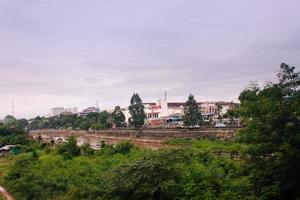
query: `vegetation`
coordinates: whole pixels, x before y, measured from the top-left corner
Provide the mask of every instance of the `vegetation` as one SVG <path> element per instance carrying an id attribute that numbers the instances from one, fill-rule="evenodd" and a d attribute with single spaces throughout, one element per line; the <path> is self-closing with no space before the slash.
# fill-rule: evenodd
<path id="1" fill-rule="evenodd" d="M 144 106 L 142 102 L 142 100 L 137 93 L 134 93 L 132 97 L 131 98 L 130 102 L 129 111 L 131 116 L 129 120 L 129 124 L 134 127 L 140 127 L 144 125 L 146 117 L 146 115 L 144 111 Z"/>
<path id="2" fill-rule="evenodd" d="M 29 141 L 25 138 L 26 128 L 41 127 L 80 127 L 84 129 L 110 127 L 114 124 L 122 126 L 123 118 L 117 106 L 113 115 L 106 112 L 88 115 L 84 120 L 75 116 L 63 116 L 52 118 L 48 120 L 39 117 L 31 121 L 30 125 L 24 120 L 18 120 L 11 116 L 6 117 L 3 124 L 0 124 L 0 145 L 15 143 L 23 144 L 22 155 L 0 158 L 0 183 L 6 186 L 16 199 L 75 199 L 176 199 L 267 199 L 288 199 L 295 200 L 300 198 L 300 91 L 300 73 L 295 71 L 296 68 L 283 63 L 278 74 L 278 82 L 266 84 L 262 89 L 256 84 L 252 84 L 242 92 L 239 97 L 241 104 L 240 108 L 227 113 L 225 117 L 233 118 L 238 115 L 242 118 L 243 127 L 240 131 L 237 141 L 226 142 L 184 139 L 176 139 L 164 142 L 173 147 L 155 151 L 138 149 L 129 141 L 122 142 L 114 146 L 106 144 L 102 141 L 100 150 L 94 150 L 88 143 L 78 148 L 76 138 L 70 137 L 67 142 L 56 147 Z M 142 101 L 138 94 L 134 94 L 131 100 L 130 110 L 132 117 L 129 124 L 135 127 L 141 127 L 144 123 L 145 117 Z M 193 95 L 190 95 L 185 107 L 185 124 L 191 126 L 198 125 L 202 119 Z"/>
<path id="3" fill-rule="evenodd" d="M 190 147 L 201 150 L 211 152 L 211 153 L 216 152 L 229 152 L 234 151 L 243 154 L 246 148 L 246 145 L 243 144 L 235 141 L 215 141 L 203 140 L 183 139 L 172 139 L 164 142 L 164 144 L 174 145 L 177 146 Z"/>
<path id="4" fill-rule="evenodd" d="M 125 116 L 122 111 L 120 107 L 121 106 L 116 106 L 112 114 L 112 116 L 113 122 L 116 127 L 124 127 L 126 126 L 125 117 Z"/>
<path id="5" fill-rule="evenodd" d="M 201 123 L 201 118 L 202 120 L 201 114 L 201 110 L 200 112 L 199 107 L 197 103 L 192 94 L 190 94 L 187 101 L 186 101 L 184 109 L 184 114 L 183 119 L 184 125 L 189 126 L 193 126 L 202 124 Z"/>
<path id="6" fill-rule="evenodd" d="M 239 98 L 241 102 L 241 107 L 240 111 L 245 127 L 241 131 L 241 136 L 240 140 L 248 145 L 247 152 L 249 156 L 247 168 L 250 172 L 250 176 L 255 194 L 263 199 L 300 199 L 300 169 L 300 94 L 299 90 L 300 82 L 300 72 L 295 72 L 295 68 L 282 63 L 281 70 L 278 75 L 278 83 L 269 83 L 261 90 L 256 84 L 252 85 L 241 93 Z"/>
<path id="7" fill-rule="evenodd" d="M 154 151 L 137 149 L 129 141 L 121 143 L 115 146 L 104 144 L 101 150 L 97 151 L 92 155 L 78 154 L 78 150 L 71 159 L 65 159 L 65 152 L 74 151 L 73 139 L 70 139 L 64 148 L 70 150 L 62 151 L 59 148 L 46 153 L 39 151 L 39 157 L 35 156 L 31 153 L 23 154 L 17 157 L 15 162 L 6 174 L 3 182 L 16 199 L 251 199 L 251 186 L 247 178 L 244 174 L 241 163 L 233 161 L 226 157 L 222 156 L 216 156 L 208 151 L 195 148 L 171 149 Z"/>
<path id="8" fill-rule="evenodd" d="M 58 129 L 63 128 L 68 129 L 66 128 L 78 129 L 87 130 L 91 129 L 96 130 L 106 128 L 111 128 L 113 123 L 113 122 L 111 114 L 106 111 L 102 111 L 104 112 L 96 113 L 90 113 L 86 116 L 85 117 L 81 116 L 76 115 L 78 114 L 69 115 L 65 115 L 55 116 L 47 118 L 38 116 L 30 121 L 29 129 L 35 130 L 36 129 Z"/>
<path id="9" fill-rule="evenodd" d="M 17 144 L 21 144 L 24 145 L 29 143 L 28 139 L 26 137 L 26 133 L 25 131 L 27 127 L 24 123 L 24 120 L 16 120 L 15 118 L 11 116 L 7 116 L 4 120 L 4 123 L 0 123 L 0 147 L 7 145 Z"/>

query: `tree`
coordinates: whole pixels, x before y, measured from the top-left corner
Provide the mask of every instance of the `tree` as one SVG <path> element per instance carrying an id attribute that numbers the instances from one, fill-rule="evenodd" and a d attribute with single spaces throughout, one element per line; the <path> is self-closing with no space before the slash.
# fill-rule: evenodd
<path id="1" fill-rule="evenodd" d="M 164 153 L 164 156 L 152 154 L 141 158 L 127 164 L 118 167 L 108 174 L 105 174 L 106 179 L 104 179 L 104 187 L 106 188 L 105 193 L 104 199 L 135 199 L 133 200 L 142 199 L 159 199 L 163 200 L 172 199 L 180 199 L 179 197 L 183 192 L 181 183 L 179 185 L 180 177 L 180 171 L 174 169 L 173 164 L 177 158 L 176 156 Z"/>
<path id="2" fill-rule="evenodd" d="M 199 107 L 197 104 L 196 100 L 195 100 L 193 95 L 191 94 L 190 94 L 187 101 L 186 102 L 184 108 L 184 114 L 183 119 L 184 125 L 191 126 L 198 125 L 200 124 L 202 119 L 201 112 L 199 109 Z"/>
<path id="3" fill-rule="evenodd" d="M 144 106 L 140 97 L 137 93 L 134 93 L 130 101 L 131 105 L 129 107 L 129 111 L 131 115 L 130 119 L 129 120 L 130 125 L 136 127 L 140 127 L 144 125 L 146 117 L 146 115 L 144 111 Z"/>
<path id="4" fill-rule="evenodd" d="M 67 139 L 67 143 L 66 143 L 62 145 L 58 148 L 58 153 L 62 155 L 66 159 L 71 159 L 76 156 L 80 155 L 80 149 L 77 145 L 77 141 L 75 137 L 72 136 Z"/>
<path id="5" fill-rule="evenodd" d="M 94 155 L 95 151 L 93 148 L 91 148 L 90 144 L 86 143 L 82 145 L 81 148 L 81 154 L 87 156 L 89 156 Z"/>
<path id="6" fill-rule="evenodd" d="M 132 142 L 128 141 L 123 141 L 125 142 L 121 142 L 116 145 L 114 149 L 115 153 L 117 153 L 126 154 L 130 152 L 130 151 L 134 146 Z"/>
<path id="7" fill-rule="evenodd" d="M 9 126 L 14 125 L 18 122 L 17 121 L 15 117 L 11 115 L 7 115 L 4 119 L 4 121 L 3 119 L 4 124 Z"/>
<path id="8" fill-rule="evenodd" d="M 125 116 L 122 111 L 120 107 L 121 106 L 116 106 L 112 114 L 113 123 L 114 123 L 116 127 L 122 127 L 126 126 L 125 120 Z"/>
<path id="9" fill-rule="evenodd" d="M 217 106 L 216 110 L 218 117 L 219 122 L 223 121 L 222 120 L 222 116 L 221 113 L 223 108 L 221 104 L 219 103 L 217 103 L 216 106 Z"/>
<path id="10" fill-rule="evenodd" d="M 290 66 L 284 63 L 282 63 L 280 67 L 281 70 L 280 71 L 277 75 L 279 79 L 279 85 L 283 90 L 284 95 L 295 95 L 298 91 L 299 93 L 300 79 L 300 72 L 295 72 L 295 68 L 294 66 Z"/>
<path id="11" fill-rule="evenodd" d="M 283 64 L 279 76 L 279 82 L 266 85 L 262 90 L 257 87 L 251 87 L 243 91 L 240 96 L 241 104 L 240 113 L 245 126 L 241 131 L 240 138 L 242 142 L 248 144 L 247 152 L 249 156 L 248 164 L 255 194 L 263 199 L 300 199 L 300 169 L 300 103 L 299 84 L 293 79 L 299 76 L 299 72 L 294 72 L 295 68 Z"/>
<path id="12" fill-rule="evenodd" d="M 230 108 L 226 113 L 224 116 L 225 117 L 226 115 L 226 118 L 229 118 L 230 125 L 234 125 L 233 122 L 234 122 L 234 118 L 238 118 L 239 114 L 238 112 L 238 108 Z"/>
<path id="13" fill-rule="evenodd" d="M 99 117 L 98 120 L 102 126 L 102 127 L 107 128 L 111 128 L 112 126 L 111 118 L 110 114 L 106 111 L 102 111 L 104 112 L 99 113 Z"/>
<path id="14" fill-rule="evenodd" d="M 23 129 L 24 129 L 28 128 L 29 124 L 28 120 L 26 119 L 19 119 L 18 121 L 17 119 L 17 124 Z"/>

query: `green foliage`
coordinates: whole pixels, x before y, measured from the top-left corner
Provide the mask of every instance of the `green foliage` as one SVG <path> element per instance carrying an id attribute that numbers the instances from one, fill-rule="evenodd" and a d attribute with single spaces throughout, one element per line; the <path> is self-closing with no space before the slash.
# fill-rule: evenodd
<path id="1" fill-rule="evenodd" d="M 134 127 L 140 127 L 144 125 L 146 117 L 146 115 L 144 111 L 144 106 L 141 99 L 137 93 L 134 93 L 132 97 L 131 98 L 130 102 L 129 111 L 131 116 L 129 120 L 130 125 Z"/>
<path id="2" fill-rule="evenodd" d="M 270 83 L 260 90 L 257 86 L 248 88 L 242 92 L 240 96 L 241 104 L 240 112 L 245 126 L 241 131 L 241 141 L 248 144 L 247 152 L 250 156 L 247 167 L 250 171 L 250 175 L 254 188 L 255 194 L 265 199 L 296 199 L 300 198 L 300 179 L 295 177 L 300 177 L 300 115 L 299 72 L 294 72 L 295 68 L 282 63 L 279 75 L 279 83 Z"/>
<path id="3" fill-rule="evenodd" d="M 125 117 L 125 116 L 122 111 L 120 107 L 121 106 L 116 106 L 112 114 L 113 123 L 114 123 L 116 127 L 124 127 L 126 126 Z"/>
<path id="4" fill-rule="evenodd" d="M 67 129 L 67 128 L 78 129 L 87 130 L 91 129 L 96 130 L 107 128 L 111 128 L 112 126 L 112 120 L 110 114 L 106 111 L 102 111 L 104 112 L 96 113 L 90 113 L 85 117 L 77 116 L 76 114 L 72 115 L 65 115 L 55 116 L 47 118 L 43 117 L 39 117 L 39 116 L 31 120 L 30 119 L 29 129 L 33 130 L 38 129 L 58 129 L 62 128 Z"/>
<path id="5" fill-rule="evenodd" d="M 89 156 L 79 156 L 75 157 L 71 160 L 66 160 L 56 154 L 41 154 L 37 159 L 29 154 L 24 154 L 20 156 L 10 169 L 5 179 L 5 186 L 12 192 L 16 199 L 44 200 L 49 199 L 131 199 L 227 199 L 249 199 L 251 196 L 251 189 L 247 178 L 243 176 L 239 165 L 228 159 L 221 157 L 216 157 L 207 152 L 195 149 L 188 149 L 149 151 L 139 150 L 134 148 L 124 154 L 120 153 L 116 151 L 111 154 L 100 153 L 112 147 L 111 145 L 105 145 L 97 154 Z"/>
<path id="6" fill-rule="evenodd" d="M 294 66 L 290 66 L 284 63 L 282 63 L 280 67 L 281 70 L 280 71 L 277 75 L 279 79 L 279 84 L 283 91 L 283 95 L 292 96 L 290 95 L 295 95 L 299 92 L 300 80 L 300 72 L 295 72 L 295 68 Z"/>
<path id="7" fill-rule="evenodd" d="M 126 141 L 124 142 L 119 143 L 115 146 L 114 151 L 115 153 L 119 153 L 124 154 L 130 153 L 130 150 L 134 147 L 133 143 L 129 142 L 131 141 Z"/>
<path id="8" fill-rule="evenodd" d="M 94 155 L 95 152 L 94 149 L 92 149 L 90 145 L 87 143 L 86 143 L 82 145 L 81 148 L 81 154 L 84 155 L 89 156 Z"/>
<path id="9" fill-rule="evenodd" d="M 18 120 L 15 120 L 13 123 L 9 122 L 3 124 L 0 124 L 0 147 L 7 145 L 11 145 L 18 144 L 24 145 L 29 143 L 28 138 L 27 140 L 26 135 L 23 127 L 20 125 Z M 6 117 L 8 121 L 9 121 L 10 117 Z"/>
<path id="10" fill-rule="evenodd" d="M 187 101 L 186 101 L 184 109 L 184 114 L 183 119 L 184 125 L 189 126 L 200 125 L 201 123 L 202 116 L 201 115 L 201 110 L 200 112 L 199 107 L 197 104 L 196 100 L 195 100 L 193 95 L 191 94 L 190 94 Z"/>
<path id="11" fill-rule="evenodd" d="M 179 171 L 174 168 L 170 165 L 169 158 L 162 159 L 162 156 L 153 154 L 148 156 L 143 157 L 131 163 L 118 167 L 107 174 L 108 179 L 104 180 L 105 194 L 104 198 L 107 199 L 174 199 L 177 195 L 180 188 L 179 182 L 180 178 Z"/>
<path id="12" fill-rule="evenodd" d="M 221 122 L 222 118 L 221 111 L 222 113 L 222 105 L 219 103 L 216 104 L 216 109 L 218 117 L 219 122 Z"/>
<path id="13" fill-rule="evenodd" d="M 18 122 L 17 121 L 15 117 L 11 115 L 8 115 L 4 118 L 3 123 L 8 126 L 13 125 L 14 125 Z"/>
<path id="14" fill-rule="evenodd" d="M 224 115 L 223 117 L 225 118 L 229 118 L 229 125 L 233 125 L 233 122 L 235 118 L 239 118 L 240 113 L 239 112 L 239 108 L 235 107 L 236 108 L 232 108 L 228 110 L 227 111 Z"/>
<path id="15" fill-rule="evenodd" d="M 225 152 L 230 152 L 232 151 L 241 152 L 241 153 L 245 150 L 246 146 L 245 144 L 240 143 L 233 141 L 216 141 L 202 140 L 182 139 L 173 139 L 163 142 L 166 144 L 173 145 L 190 147 L 213 153 L 214 152 L 220 151 Z"/>
<path id="16" fill-rule="evenodd" d="M 77 145 L 77 140 L 72 136 L 67 139 L 67 143 L 60 145 L 57 150 L 58 154 L 61 154 L 64 158 L 65 159 L 71 159 L 76 156 L 80 155 L 80 149 Z"/>

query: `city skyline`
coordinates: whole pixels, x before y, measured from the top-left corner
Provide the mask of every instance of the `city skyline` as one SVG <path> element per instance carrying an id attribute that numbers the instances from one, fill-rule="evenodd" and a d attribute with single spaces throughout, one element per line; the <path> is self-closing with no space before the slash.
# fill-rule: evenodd
<path id="1" fill-rule="evenodd" d="M 169 101 L 185 101 L 191 92 L 198 101 L 237 101 L 238 94 L 252 81 L 257 81 L 262 84 L 273 80 L 282 62 L 295 66 L 299 70 L 300 62 L 300 17 L 298 13 L 300 2 L 295 0 L 282 1 L 278 0 L 226 1 L 184 1 L 174 0 L 162 1 L 83 1 L 61 1 L 57 0 L 45 1 L 31 1 L 1 0 L 0 8 L 0 118 L 12 113 L 12 101 L 14 101 L 15 115 L 19 118 L 24 117 L 29 118 L 48 113 L 50 108 L 59 106 L 83 108 L 96 105 L 98 99 L 100 109 L 111 109 L 118 105 L 123 107 L 129 104 L 131 95 L 135 92 L 139 93 L 144 102 L 153 101 L 167 91 Z"/>

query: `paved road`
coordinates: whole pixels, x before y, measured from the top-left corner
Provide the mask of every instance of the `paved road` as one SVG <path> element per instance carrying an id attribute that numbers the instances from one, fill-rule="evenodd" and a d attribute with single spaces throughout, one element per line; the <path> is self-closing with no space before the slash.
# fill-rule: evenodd
<path id="1" fill-rule="evenodd" d="M 0 194 L 5 198 L 3 199 L 10 200 L 14 200 L 10 194 L 1 186 L 0 187 Z"/>

